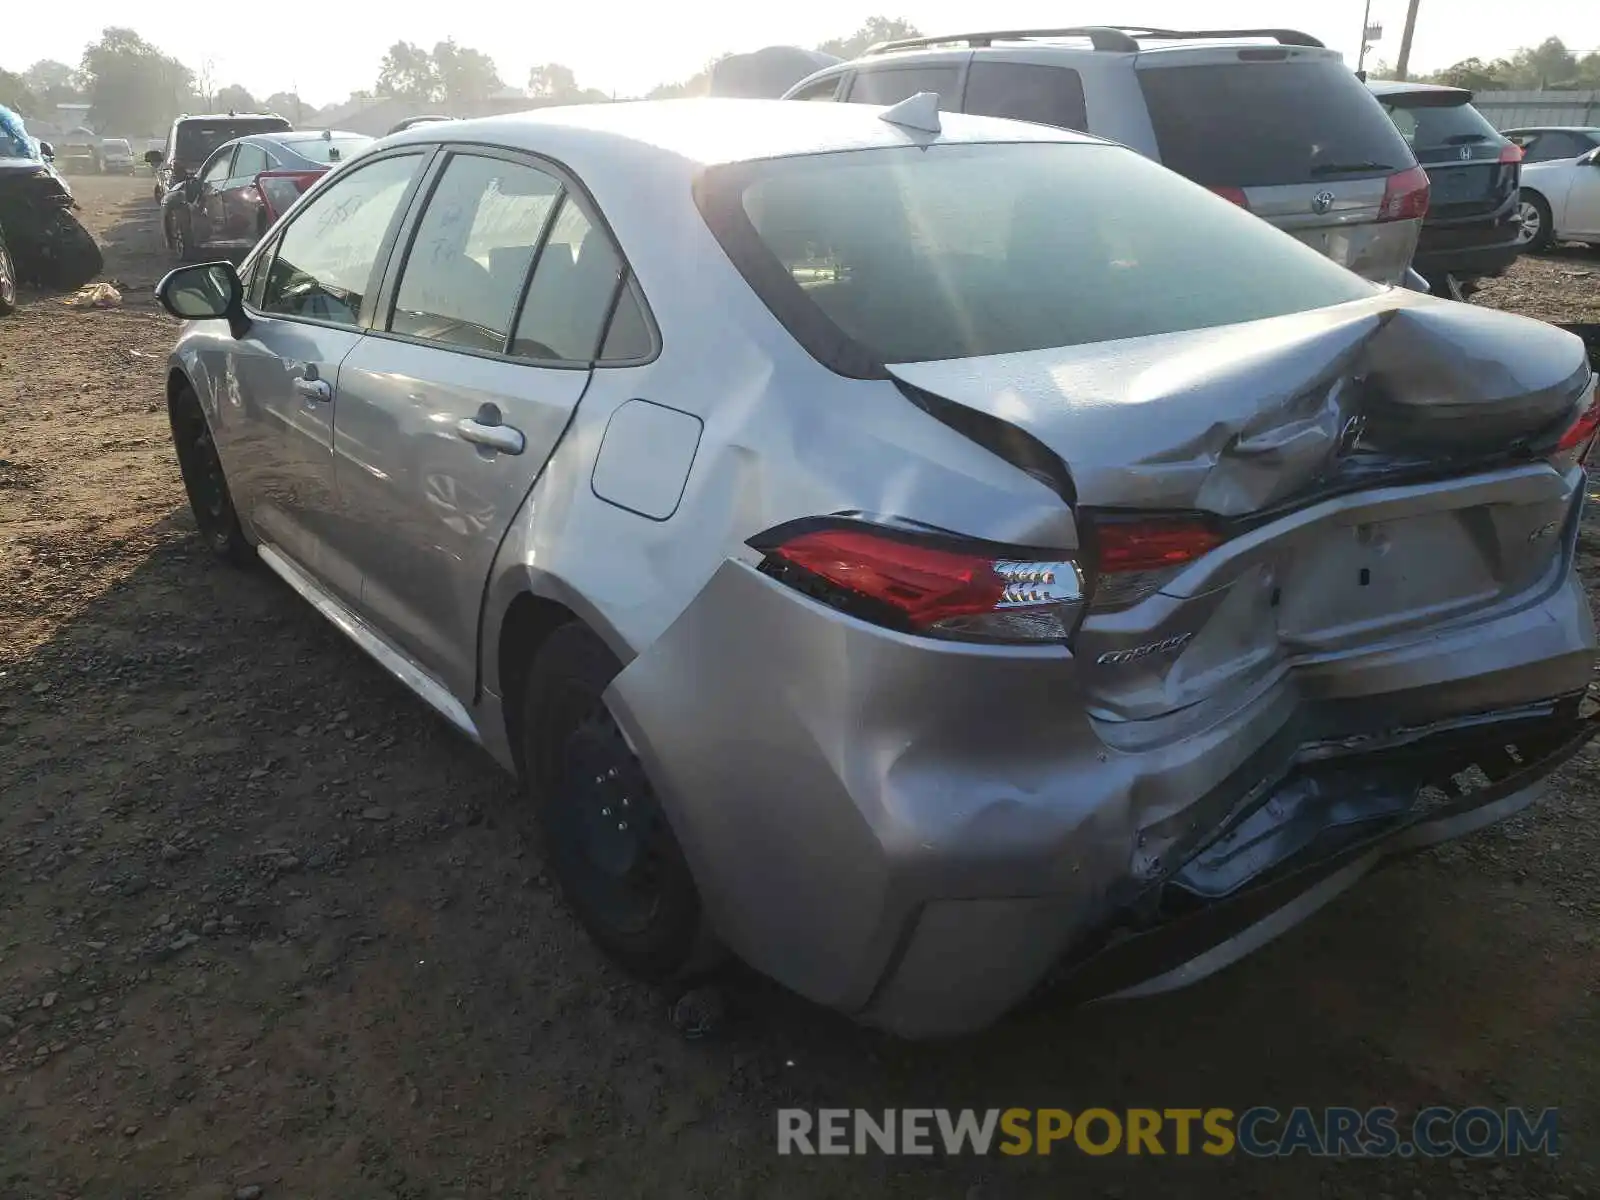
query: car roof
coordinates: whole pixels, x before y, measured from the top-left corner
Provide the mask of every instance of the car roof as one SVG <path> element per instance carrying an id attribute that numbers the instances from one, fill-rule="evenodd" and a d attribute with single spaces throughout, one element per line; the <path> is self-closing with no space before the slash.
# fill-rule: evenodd
<path id="1" fill-rule="evenodd" d="M 1463 102 L 1470 101 L 1473 94 L 1470 90 L 1443 85 L 1407 81 L 1375 80 L 1368 79 L 1367 86 L 1375 95 L 1381 96 L 1414 93 L 1429 93 L 1458 95 L 1464 98 Z"/>
<path id="2" fill-rule="evenodd" d="M 217 122 L 235 120 L 287 120 L 279 114 L 275 113 L 216 113 L 212 114 L 185 114 L 173 120 L 175 125 L 191 122 Z"/>
<path id="3" fill-rule="evenodd" d="M 337 138 L 366 138 L 371 141 L 370 136 L 349 131 L 331 129 L 329 130 L 300 130 L 270 131 L 263 133 L 247 135 L 239 140 L 267 141 L 290 146 Z"/>
<path id="4" fill-rule="evenodd" d="M 1588 134 L 1600 134 L 1600 126 L 1552 125 L 1534 125 L 1530 126 L 1515 126 L 1502 131 L 1506 133 L 1531 133 L 1566 132 Z"/>
<path id="5" fill-rule="evenodd" d="M 883 109 L 864 105 L 800 104 L 786 101 L 719 98 L 701 98 L 550 107 L 441 125 L 433 122 L 383 138 L 381 146 L 437 142 L 481 142 L 594 161 L 644 155 L 699 165 L 925 143 L 930 136 L 880 120 Z M 1029 123 L 941 112 L 941 142 L 1101 142 L 1088 135 Z"/>

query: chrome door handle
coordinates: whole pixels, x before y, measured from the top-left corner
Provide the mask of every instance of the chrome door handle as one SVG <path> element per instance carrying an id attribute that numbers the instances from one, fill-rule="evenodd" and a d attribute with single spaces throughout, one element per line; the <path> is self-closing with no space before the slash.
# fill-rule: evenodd
<path id="1" fill-rule="evenodd" d="M 464 440 L 511 455 L 520 455 L 525 447 L 525 438 L 519 429 L 505 425 L 488 425 L 471 418 L 463 418 L 457 422 L 457 433 Z"/>
<path id="2" fill-rule="evenodd" d="M 293 386 L 296 393 L 305 400 L 309 402 L 329 402 L 332 398 L 332 387 L 326 380 L 307 378 L 295 379 Z"/>

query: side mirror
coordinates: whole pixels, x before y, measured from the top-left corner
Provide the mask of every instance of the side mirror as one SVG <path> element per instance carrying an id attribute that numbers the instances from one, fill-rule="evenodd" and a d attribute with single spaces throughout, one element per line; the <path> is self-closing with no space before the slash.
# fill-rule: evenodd
<path id="1" fill-rule="evenodd" d="M 143 157 L 143 161 L 152 167 L 158 167 L 164 160 L 164 155 L 161 150 L 151 149 L 146 152 Z"/>
<path id="2" fill-rule="evenodd" d="M 41 140 L 39 144 L 40 151 L 43 158 L 49 160 L 55 157 L 54 147 L 50 142 Z"/>
<path id="3" fill-rule="evenodd" d="M 184 180 L 182 186 L 185 201 L 192 203 L 200 197 L 202 186 L 200 180 L 192 176 L 187 176 Z"/>
<path id="4" fill-rule="evenodd" d="M 233 264 L 221 261 L 177 268 L 168 273 L 155 288 L 156 298 L 170 314 L 184 320 L 227 319 L 234 338 L 241 338 L 250 330 L 250 320 L 243 308 L 244 286 Z"/>

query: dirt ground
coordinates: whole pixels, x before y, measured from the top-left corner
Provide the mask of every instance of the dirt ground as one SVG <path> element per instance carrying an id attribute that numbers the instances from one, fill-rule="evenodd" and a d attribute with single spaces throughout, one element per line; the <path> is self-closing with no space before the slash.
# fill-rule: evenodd
<path id="1" fill-rule="evenodd" d="M 629 981 L 603 961 L 557 904 L 523 835 L 510 782 L 267 573 L 222 568 L 199 545 L 183 498 L 162 404 L 162 365 L 174 328 L 149 295 L 165 266 L 147 181 L 84 179 L 77 188 L 125 299 L 120 309 L 81 312 L 34 293 L 0 334 L 0 1198 L 459 1198 L 486 1196 L 931 1197 L 1091 1196 L 1600 1197 L 1599 826 L 1595 754 L 1575 761 L 1540 808 L 1488 833 L 1394 867 L 1250 960 L 1195 988 L 1160 999 L 1077 1011 L 1041 1006 L 955 1044 L 899 1044 L 820 1011 L 735 968 L 721 979 L 727 1014 L 712 1035 L 690 1041 L 668 1015 L 676 998 Z M 781 1159 L 774 1150 L 779 1107 L 1385 1105 L 1559 1106 L 1560 1159 L 1353 1162 L 1055 1157 L 1029 1160 Z M 1525 261 L 1485 299 L 1546 318 L 1600 320 L 1600 254 Z M 1600 529 L 1585 538 L 1586 569 L 1600 583 Z"/>

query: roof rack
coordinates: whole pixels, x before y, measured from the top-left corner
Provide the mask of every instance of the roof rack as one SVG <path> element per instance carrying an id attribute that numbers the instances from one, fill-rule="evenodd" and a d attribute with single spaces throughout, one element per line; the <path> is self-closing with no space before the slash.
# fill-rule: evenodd
<path id="1" fill-rule="evenodd" d="M 962 43 L 971 48 L 986 48 L 998 41 L 1018 41 L 1075 37 L 1087 38 L 1096 51 L 1135 53 L 1141 48 L 1136 38 L 1159 40 L 1193 40 L 1235 38 L 1269 38 L 1283 45 L 1325 48 L 1325 44 L 1311 35 L 1290 29 L 1176 30 L 1130 26 L 1082 26 L 1065 28 L 1022 29 L 907 38 L 882 42 L 869 47 L 862 57 L 920 48 Z"/>

